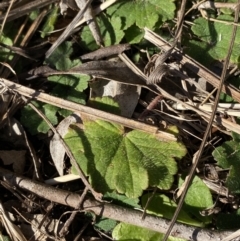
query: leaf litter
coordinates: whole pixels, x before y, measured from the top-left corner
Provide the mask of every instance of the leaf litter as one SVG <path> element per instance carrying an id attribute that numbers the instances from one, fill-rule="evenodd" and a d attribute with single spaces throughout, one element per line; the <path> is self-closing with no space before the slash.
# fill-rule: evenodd
<path id="1" fill-rule="evenodd" d="M 194 11 L 188 13 L 182 33 L 183 51 L 210 69 L 213 73 L 190 58 L 174 50 L 154 77 L 159 85 L 146 85 L 149 76 L 157 65 L 151 56 L 165 50 L 166 44 L 162 44 L 149 33 L 147 28 L 164 37 L 164 41 L 172 43 L 178 7 L 174 1 L 134 0 L 116 2 L 108 0 L 107 4 L 112 5 L 95 18 L 105 47 L 127 43 L 133 45 L 124 50 L 127 55 L 116 52 L 115 57 L 105 57 L 97 61 L 85 60 L 79 58 L 99 48 L 100 41 L 96 42 L 88 25 L 75 32 L 45 59 L 46 47 L 37 44 L 46 40 L 58 43 L 60 34 L 54 33 L 61 24 L 66 26 L 68 19 L 73 19 L 76 14 L 70 7 L 65 13 L 65 19 L 59 13 L 59 5 L 49 6 L 50 15 L 40 6 L 33 4 L 30 10 L 35 12 L 30 15 L 32 27 L 28 31 L 32 33 L 27 41 L 16 40 L 13 45 L 14 36 L 6 30 L 13 24 L 10 19 L 19 18 L 19 23 L 15 23 L 14 29 L 20 29 L 20 23 L 24 19 L 15 11 L 10 9 L 10 17 L 3 27 L 0 43 L 21 48 L 21 56 L 31 56 L 17 61 L 20 57 L 14 54 L 15 49 L 1 47 L 1 61 L 6 63 L 2 69 L 1 92 L 0 126 L 3 131 L 0 136 L 2 146 L 0 156 L 2 167 L 42 183 L 60 175 L 76 172 L 72 162 L 64 155 L 64 148 L 56 139 L 54 145 L 62 150 L 51 157 L 48 146 L 53 137 L 50 125 L 58 126 L 60 122 L 72 114 L 75 108 L 62 108 L 61 104 L 72 102 L 101 110 L 107 114 L 99 116 L 91 109 L 91 113 L 80 112 L 78 123 L 69 126 L 68 122 L 62 135 L 92 188 L 103 194 L 103 198 L 116 204 L 109 207 L 119 211 L 124 209 L 124 202 L 133 203 L 130 209 L 126 209 L 122 219 L 106 214 L 110 219 L 102 217 L 91 226 L 89 221 L 94 219 L 86 210 L 79 208 L 85 201 L 73 207 L 83 210 L 71 218 L 65 229 L 71 231 L 64 237 L 58 237 L 59 240 L 73 240 L 79 231 L 84 238 L 108 235 L 117 240 L 131 239 L 140 240 L 158 240 L 163 238 L 163 234 L 156 233 L 153 226 L 137 227 L 137 222 L 128 218 L 127 212 L 131 213 L 135 209 L 146 210 L 146 221 L 150 213 L 170 220 L 177 205 L 174 193 L 181 185 L 189 169 L 192 157 L 198 150 L 211 113 L 215 94 L 210 92 L 218 85 L 218 81 L 230 41 L 231 25 L 233 21 L 233 11 L 207 9 L 206 5 L 198 6 L 199 10 L 205 9 L 211 18 L 198 17 Z M 188 225 L 221 230 L 238 228 L 239 211 L 237 203 L 239 194 L 238 165 L 239 126 L 238 113 L 239 91 L 233 86 L 238 86 L 239 74 L 236 67 L 239 61 L 238 40 L 238 30 L 231 61 L 229 77 L 224 86 L 221 100 L 231 102 L 220 105 L 211 130 L 211 135 L 196 174 L 182 208 L 178 221 Z M 23 220 L 28 227 L 33 227 L 33 215 L 28 216 L 30 223 L 26 223 L 27 214 L 48 215 L 48 220 L 59 220 L 61 224 L 68 219 L 73 206 L 57 204 L 53 207 L 49 204 L 52 198 L 43 191 L 42 195 L 36 190 L 30 191 L 37 194 L 30 197 L 28 185 L 23 192 L 20 186 L 16 186 L 20 195 L 16 198 L 9 194 L 12 190 L 8 181 L 0 187 L 6 195 L 1 199 L 2 207 L 8 212 Z M 84 184 L 79 180 L 58 184 L 58 188 L 68 190 L 72 193 L 84 189 Z M 28 134 L 13 135 L 13 124 L 15 119 L 20 120 Z M 185 240 L 192 235 L 187 225 L 186 232 L 174 232 L 170 240 Z M 38 91 L 38 95 L 33 95 L 25 89 L 22 91 L 3 79 L 14 81 Z M 60 233 L 53 230 L 42 230 L 39 224 L 39 230 L 43 238 L 50 241 Z M 27 103 L 26 96 L 46 116 L 44 121 Z M 102 98 L 101 92 L 110 82 L 114 83 L 105 95 L 112 96 Z M 93 12 L 97 12 L 104 3 L 97 1 L 92 4 Z M 21 203 L 21 209 L 15 212 L 7 203 Z M 137 124 L 129 119 L 140 120 L 147 124 L 139 130 Z M 225 237 L 230 233 L 216 232 L 211 240 L 216 240 L 218 236 Z M 134 103 L 127 115 L 123 114 L 128 102 Z M 114 109 L 114 114 L 128 116 L 131 129 L 126 124 L 128 120 L 111 114 Z M 199 83 L 200 77 L 211 86 L 207 88 Z M 24 237 L 30 237 L 29 229 L 22 229 Z M 124 91 L 130 82 L 134 89 L 129 92 Z M 18 73 L 14 76 L 9 70 L 8 65 Z M 5 175 L 6 171 L 1 171 L 1 180 L 5 181 Z M 43 92 L 48 93 L 44 101 L 40 98 Z M 221 186 L 227 189 L 228 194 L 221 193 Z M 53 96 L 62 100 L 57 106 Z M 207 240 L 204 231 L 200 240 Z M 137 90 L 133 100 L 130 93 Z M 119 64 L 122 59 L 127 67 Z M 144 66 L 151 67 L 144 73 Z M 88 200 L 90 195 L 79 198 Z M 196 15 L 196 19 L 192 22 L 191 17 Z M 41 36 L 33 33 L 41 31 Z M 178 65 L 184 59 L 183 66 Z M 215 184 L 215 190 L 209 183 Z M 127 100 L 123 105 L 120 100 Z M 157 137 L 161 131 L 161 138 Z M 116 194 L 107 196 L 111 192 Z M 40 239 L 36 235 L 34 240 Z"/>

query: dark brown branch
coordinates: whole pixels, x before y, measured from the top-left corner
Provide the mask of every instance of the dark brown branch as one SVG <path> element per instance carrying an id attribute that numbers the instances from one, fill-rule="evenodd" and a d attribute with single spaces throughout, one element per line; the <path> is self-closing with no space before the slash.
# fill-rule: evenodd
<path id="1" fill-rule="evenodd" d="M 161 233 L 165 233 L 169 225 L 170 221 L 150 215 L 146 215 L 145 220 L 141 220 L 142 212 L 133 209 L 121 207 L 119 206 L 107 203 L 101 203 L 90 198 L 87 198 L 83 204 L 83 208 L 87 211 L 92 211 L 97 215 L 134 225 L 152 230 Z M 48 185 L 33 181 L 24 177 L 15 175 L 15 174 L 5 169 L 0 168 L 0 178 L 8 183 L 14 187 L 21 188 L 37 195 L 42 198 L 50 200 L 54 202 L 74 208 L 77 208 L 81 196 L 75 193 L 63 190 L 58 189 Z M 206 240 L 211 241 L 220 240 L 233 232 L 221 232 L 203 229 L 198 228 L 182 224 L 176 223 L 176 225 L 174 226 L 172 234 L 176 237 L 183 238 L 189 240 L 204 241 Z"/>
<path id="2" fill-rule="evenodd" d="M 83 60 L 97 60 L 102 59 L 108 57 L 109 57 L 120 54 L 126 50 L 128 50 L 132 47 L 131 46 L 130 44 L 116 44 L 118 45 L 114 45 L 107 47 L 101 48 L 95 51 L 85 54 L 80 57 Z"/>

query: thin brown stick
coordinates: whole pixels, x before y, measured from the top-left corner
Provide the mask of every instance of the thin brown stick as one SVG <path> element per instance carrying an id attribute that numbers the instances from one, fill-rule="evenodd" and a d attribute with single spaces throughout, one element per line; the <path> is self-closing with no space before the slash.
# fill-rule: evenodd
<path id="1" fill-rule="evenodd" d="M 3 30 L 8 16 L 14 2 L 14 0 L 11 0 L 10 2 L 6 13 L 2 23 L 1 26 L 0 33 L 0 37 L 2 34 L 2 32 Z"/>
<path id="2" fill-rule="evenodd" d="M 111 56 L 120 54 L 126 50 L 128 50 L 132 47 L 131 46 L 130 44 L 116 44 L 118 45 L 114 45 L 107 47 L 101 48 L 95 51 L 85 54 L 81 56 L 80 55 L 81 60 L 97 60 L 108 57 L 112 57 Z"/>
<path id="3" fill-rule="evenodd" d="M 221 2 L 207 1 L 203 1 L 205 2 L 202 2 L 196 6 L 199 9 L 205 9 L 220 8 L 227 8 L 235 10 L 237 7 L 237 3 L 233 3 Z"/>
<path id="4" fill-rule="evenodd" d="M 76 112 L 82 112 L 86 114 L 91 118 L 96 119 L 100 119 L 114 122 L 121 125 L 128 127 L 132 129 L 136 129 L 144 131 L 155 135 L 159 139 L 167 141 L 176 141 L 176 137 L 173 135 L 163 131 L 160 131 L 157 127 L 145 124 L 137 121 L 112 114 L 99 110 L 86 106 L 82 105 L 69 101 L 53 96 L 41 92 L 21 85 L 2 78 L 0 78 L 0 81 L 5 85 L 11 90 L 20 94 L 26 97 L 37 100 L 54 105 L 55 106 Z"/>
<path id="5" fill-rule="evenodd" d="M 24 5 L 14 9 L 9 12 L 6 22 L 11 21 L 27 14 L 34 10 L 35 10 L 56 2 L 56 0 L 40 0 L 36 1 L 30 1 Z M 0 21 L 4 19 L 6 16 L 6 14 L 4 14 L 0 16 Z"/>

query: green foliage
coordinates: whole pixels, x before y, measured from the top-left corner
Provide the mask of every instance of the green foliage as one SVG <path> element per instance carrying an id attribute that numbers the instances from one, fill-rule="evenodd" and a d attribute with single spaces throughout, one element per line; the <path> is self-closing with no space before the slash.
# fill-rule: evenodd
<path id="1" fill-rule="evenodd" d="M 179 214 L 178 221 L 191 225 L 200 227 L 204 227 L 203 221 L 210 221 L 210 219 L 207 220 L 201 217 L 199 219 L 199 211 L 213 204 L 210 192 L 209 190 L 201 180 L 199 177 L 195 177 L 187 195 L 185 200 L 185 204 Z M 147 229 L 138 227 L 129 224 L 121 223 L 114 228 L 112 235 L 115 240 L 129 240 L 146 241 L 150 241 L 161 240 L 165 235 Z M 147 207 L 147 213 L 170 219 L 171 219 L 177 206 L 173 201 L 166 196 L 162 194 L 155 194 L 152 198 Z M 145 206 L 151 194 L 143 195 L 141 199 L 143 208 Z M 168 241 L 181 240 L 180 238 L 169 237 Z M 192 215 L 198 218 L 191 218 Z"/>
<path id="2" fill-rule="evenodd" d="M 38 17 L 39 13 L 39 9 L 35 9 L 37 10 L 33 10 L 29 15 L 29 19 L 31 19 L 33 21 Z"/>
<path id="3" fill-rule="evenodd" d="M 55 84 L 50 93 L 51 94 L 61 98 L 75 102 L 81 104 L 86 104 L 86 97 L 83 91 L 88 87 L 88 81 L 90 77 L 86 75 L 57 75 L 48 77 L 48 80 Z M 54 67 L 58 70 L 67 70 L 77 65 L 81 64 L 80 60 L 71 60 L 70 56 L 72 52 L 72 44 L 69 42 L 65 42 L 56 49 L 56 50 L 46 61 L 46 63 Z M 36 112 L 32 110 L 29 106 L 23 107 L 21 118 L 22 123 L 25 125 L 32 134 L 36 134 L 39 132 L 46 133 L 49 129 L 49 127 Z M 35 102 L 35 105 L 43 112 L 53 125 L 58 124 L 58 116 L 63 116 L 65 117 L 72 113 L 72 112 L 47 104 L 39 104 Z"/>
<path id="4" fill-rule="evenodd" d="M 135 25 L 130 26 L 125 32 L 125 37 L 127 42 L 133 44 L 139 43 L 142 39 L 144 35 L 144 30 L 139 28 L 134 24 Z"/>
<path id="5" fill-rule="evenodd" d="M 87 175 L 89 175 L 92 186 L 98 191 L 104 193 L 108 191 L 115 190 L 120 193 L 124 194 L 128 197 L 139 197 L 144 189 L 150 186 L 156 186 L 162 189 L 169 189 L 173 181 L 173 176 L 177 170 L 177 166 L 174 157 L 181 158 L 185 155 L 186 151 L 185 147 L 179 143 L 175 142 L 163 142 L 159 141 L 153 136 L 149 134 L 135 130 L 125 133 L 123 126 L 99 120 L 92 122 L 85 122 L 85 128 L 84 132 L 75 127 L 71 128 L 65 138 L 65 140 L 71 149 L 80 166 Z"/>
<path id="6" fill-rule="evenodd" d="M 217 22 L 209 21 L 203 18 L 197 18 L 194 22 L 192 29 L 193 33 L 200 38 L 201 41 L 191 40 L 186 50 L 188 54 L 195 58 L 202 63 L 206 64 L 210 64 L 214 60 L 222 60 L 226 57 L 230 42 L 231 38 L 230 38 L 232 31 L 232 26 L 223 23 Z M 231 57 L 231 63 L 239 63 L 240 41 L 240 31 L 237 31 L 237 33 L 234 46 Z M 227 22 L 233 22 L 233 17 L 230 15 L 220 15 L 216 20 L 223 20 Z M 201 52 L 201 54 L 198 53 Z"/>
<path id="7" fill-rule="evenodd" d="M 231 135 L 233 136 L 233 140 L 232 141 L 228 141 L 222 144 L 222 146 L 218 147 L 214 150 L 212 154 L 215 160 L 217 161 L 218 165 L 225 169 L 230 169 L 228 176 L 227 175 L 226 185 L 229 189 L 231 191 L 239 195 L 240 191 L 240 181 L 239 177 L 240 169 L 240 147 L 239 143 L 240 137 L 238 134 L 234 133 Z"/>
<path id="8" fill-rule="evenodd" d="M 166 21 L 174 18 L 175 9 L 175 5 L 173 0 L 167 0 L 169 1 L 161 0 L 127 0 L 119 1 L 107 9 L 107 14 L 102 14 L 97 17 L 97 21 L 100 27 L 100 31 L 104 41 L 105 46 L 108 46 L 120 43 L 124 36 L 128 43 L 134 44 L 135 43 L 139 43 L 143 38 L 144 33 L 143 28 L 147 27 L 154 30 L 154 28 L 159 26 Z M 85 26 L 81 34 L 81 38 L 88 49 L 93 50 L 98 48 L 88 26 Z"/>
<path id="9" fill-rule="evenodd" d="M 82 86 L 87 85 L 87 81 L 89 78 L 89 76 L 82 76 L 84 77 L 80 79 L 80 82 L 79 79 L 75 79 L 78 81 L 78 85 L 76 87 L 77 89 L 70 85 L 56 85 L 51 92 L 51 94 L 63 99 L 67 100 L 72 101 L 79 104 L 85 105 L 86 103 L 85 98 L 86 100 L 86 96 L 84 92 L 77 90 L 82 88 L 80 87 Z M 58 113 L 62 116 L 66 117 L 70 115 L 73 112 L 68 110 L 58 108 Z M 67 76 L 69 77 L 68 80 L 72 78 L 74 76 Z"/>
<path id="10" fill-rule="evenodd" d="M 234 101 L 234 99 L 230 96 L 222 92 L 220 95 L 220 101 L 224 103 L 233 103 Z"/>
<path id="11" fill-rule="evenodd" d="M 107 13 L 123 19 L 125 25 L 123 30 L 125 30 L 134 24 L 140 28 L 148 27 L 152 29 L 155 27 L 156 23 L 160 21 L 162 23 L 170 19 L 174 19 L 175 5 L 173 0 L 164 1 L 166 0 L 132 0 L 130 1 L 120 1 L 115 4 L 109 8 L 108 7 Z"/>
<path id="12" fill-rule="evenodd" d="M 147 229 L 124 223 L 119 223 L 114 229 L 112 235 L 114 239 L 114 240 L 123 241 L 127 240 L 142 241 L 158 241 L 163 239 L 164 235 Z M 186 241 L 183 239 L 173 237 L 170 237 L 169 236 L 168 241 Z"/>
<path id="13" fill-rule="evenodd" d="M 0 240 L 3 241 L 11 241 L 11 238 L 9 236 L 5 235 L 4 235 L 0 233 Z"/>
<path id="14" fill-rule="evenodd" d="M 33 135 L 40 133 L 46 133 L 49 129 L 49 127 L 46 122 L 42 120 L 42 118 L 38 116 L 38 115 L 31 107 L 27 105 L 22 109 L 21 114 L 21 123 L 27 128 L 29 132 Z M 40 110 L 49 120 L 55 126 L 58 122 L 56 115 L 56 113 L 58 109 L 58 107 L 52 106 L 53 105 L 39 103 L 35 101 L 32 101 L 32 104 L 34 104 L 36 108 Z"/>
<path id="15" fill-rule="evenodd" d="M 80 75 L 55 75 L 53 76 L 48 77 L 48 78 L 49 81 L 57 83 L 61 86 L 65 87 L 69 86 L 73 88 L 77 91 L 81 92 L 87 88 L 88 86 L 88 82 L 90 79 L 90 77 L 86 75 L 81 75 L 80 79 L 79 76 Z M 59 93 L 60 94 L 63 92 Z M 57 92 L 56 90 L 55 92 Z M 66 94 L 65 95 L 66 97 Z"/>
<path id="16" fill-rule="evenodd" d="M 211 193 L 209 189 L 203 182 L 199 177 L 195 176 L 190 187 L 189 188 L 186 196 L 184 202 L 184 207 L 183 205 L 184 210 L 190 214 L 191 214 L 196 218 L 206 224 L 211 222 L 211 216 L 204 216 L 200 215 L 200 211 L 202 211 L 205 209 L 213 206 L 213 202 Z M 179 182 L 179 187 L 180 187 L 184 180 L 180 179 Z"/>
<path id="17" fill-rule="evenodd" d="M 112 231 L 117 224 L 118 222 L 115 220 L 110 219 L 102 217 L 101 218 L 97 218 L 96 223 L 94 225 L 97 229 L 104 230 L 102 231 L 108 232 Z"/>
<path id="18" fill-rule="evenodd" d="M 46 20 L 45 19 L 45 24 L 43 25 L 41 33 L 41 37 L 43 38 L 48 35 L 49 35 L 49 32 L 52 32 L 54 29 L 54 25 L 56 21 L 58 16 L 59 8 L 58 6 L 55 6 L 51 11 L 48 16 Z"/>
<path id="19" fill-rule="evenodd" d="M 7 59 L 11 60 L 13 58 L 13 54 L 11 54 L 10 50 L 6 48 L 2 47 L 0 47 L 0 61 L 4 61 L 4 63 Z M 0 37 L 0 43 L 2 43 L 6 45 L 12 46 L 13 44 L 12 40 L 8 36 L 3 33 L 2 33 Z"/>
<path id="20" fill-rule="evenodd" d="M 120 18 L 113 16 L 111 18 L 104 14 L 102 14 L 97 17 L 97 22 L 99 26 L 101 35 L 103 37 L 103 41 L 105 46 L 109 46 L 120 43 L 124 35 L 123 28 L 123 24 Z M 88 26 L 85 26 L 81 34 L 81 37 L 83 42 L 89 50 L 94 50 L 98 48 L 97 44 L 96 44 L 91 32 Z"/>
<path id="21" fill-rule="evenodd" d="M 121 111 L 117 102 L 114 101 L 113 98 L 107 97 L 105 96 L 101 98 L 99 97 L 92 99 L 89 100 L 88 105 L 96 109 L 102 110 L 113 114 L 120 115 L 121 113 Z"/>
<path id="22" fill-rule="evenodd" d="M 147 187 L 154 186 L 166 190 L 170 188 L 173 182 L 173 177 L 177 172 L 177 165 L 174 158 L 181 158 L 186 154 L 186 149 L 182 144 L 175 142 L 161 142 L 151 135 L 135 130 L 126 132 L 123 126 L 116 124 L 98 120 L 84 122 L 84 132 L 76 126 L 71 127 L 65 139 L 70 147 L 83 171 L 88 175 L 93 188 L 100 192 L 104 193 L 104 199 L 119 205 L 135 208 L 139 208 L 139 198 Z M 144 33 L 144 27 L 160 31 L 159 27 L 168 20 L 172 20 L 175 16 L 175 0 L 120 0 L 97 17 L 98 22 L 105 46 L 126 42 L 136 44 L 142 41 Z M 217 60 L 224 60 L 227 54 L 231 34 L 232 26 L 217 22 L 211 22 L 198 17 L 194 22 L 191 29 L 195 36 L 190 41 L 186 40 L 186 52 L 203 64 L 207 65 Z M 211 193 L 199 177 L 195 177 L 186 197 L 185 202 L 179 216 L 179 221 L 195 226 L 202 227 L 211 222 L 211 217 L 202 217 L 198 212 L 213 205 Z M 213 155 L 221 167 L 230 170 L 226 183 L 229 190 L 238 194 L 240 193 L 240 181 L 238 177 L 240 170 L 239 160 L 240 156 L 239 147 L 240 136 L 233 132 L 233 140 L 227 142 L 214 150 Z M 50 94 L 81 104 L 85 104 L 86 97 L 84 91 L 88 86 L 89 75 L 60 75 L 47 77 L 51 87 Z M 96 227 L 107 232 L 114 228 L 113 238 L 117 240 L 161 240 L 163 235 L 149 230 L 122 223 L 117 225 L 116 221 L 100 217 L 96 222 Z M 71 42 L 65 42 L 44 62 L 57 70 L 67 70 L 82 63 L 78 60 L 71 60 L 73 50 Z M 176 204 L 164 194 L 158 194 L 153 197 L 146 212 L 170 219 L 176 208 Z M 21 121 L 32 134 L 46 133 L 49 129 L 48 125 L 27 105 L 22 111 Z M 43 112 L 53 125 L 57 125 L 60 117 L 69 115 L 71 112 L 54 106 L 33 101 L 34 105 Z M 216 224 L 219 229 L 239 228 L 240 216 L 240 210 L 235 213 L 218 215 Z M 118 105 L 108 98 L 89 100 L 89 106 L 117 114 L 119 114 Z M 41 37 L 45 37 L 49 31 L 54 30 L 54 25 L 57 18 L 58 8 L 54 7 L 50 13 L 42 29 Z M 83 42 L 90 51 L 98 48 L 87 25 L 82 30 L 81 37 Z M 11 23 L 7 23 L 3 33 L 0 38 L 0 42 L 9 45 L 13 44 L 11 32 L 16 31 L 18 27 L 11 27 Z M 240 64 L 240 34 L 238 30 L 230 62 Z M 218 19 L 226 21 L 233 22 L 232 10 L 222 9 Z M 13 55 L 6 48 L 0 48 L 0 60 L 4 62 L 11 59 Z M 145 207 L 149 195 L 143 195 L 140 200 Z M 222 94 L 222 101 L 233 101 L 230 97 Z M 31 13 L 30 19 L 36 19 L 39 10 Z M 176 134 L 174 127 L 168 130 Z M 138 60 L 140 53 L 134 53 Z M 235 82 L 238 88 L 239 77 Z M 169 240 L 182 240 L 170 237 Z M 160 50 L 157 48 L 149 54 Z M 184 181 L 180 178 L 179 185 Z"/>
<path id="23" fill-rule="evenodd" d="M 80 60 L 71 61 L 70 57 L 73 51 L 71 42 L 64 42 L 64 43 L 60 45 L 48 59 L 46 59 L 45 63 L 55 67 L 58 70 L 67 70 L 79 64 L 80 62 Z"/>
<path id="24" fill-rule="evenodd" d="M 211 207 L 213 204 L 212 197 L 210 192 L 206 185 L 203 183 L 201 179 L 196 176 L 193 181 L 188 191 L 183 207 L 180 212 L 178 219 L 179 222 L 185 223 L 191 225 L 201 227 L 203 227 L 212 220 L 210 217 L 203 217 L 198 213 L 206 208 Z M 162 194 L 155 194 L 152 198 L 147 207 L 147 213 L 153 214 L 157 216 L 163 217 L 169 219 L 171 219 L 174 213 L 177 206 L 176 203 L 166 196 Z M 144 194 L 141 199 L 143 208 L 145 206 L 149 198 L 152 194 Z M 184 182 L 181 178 L 179 181 L 179 186 Z"/>
<path id="25" fill-rule="evenodd" d="M 131 198 L 127 197 L 124 195 L 119 194 L 114 191 L 115 192 L 108 192 L 104 194 L 104 200 L 110 201 L 111 203 L 116 204 L 127 207 L 140 208 L 142 207 L 137 203 L 139 203 L 139 199 L 137 198 Z"/>
<path id="26" fill-rule="evenodd" d="M 168 219 L 172 218 L 177 206 L 177 204 L 172 200 L 165 195 L 161 194 L 155 194 L 149 203 L 147 207 L 147 213 L 157 215 L 155 216 L 163 217 Z M 178 217 L 178 221 L 187 224 L 199 227 L 204 227 L 203 223 L 191 217 L 191 214 L 188 214 L 187 209 L 181 209 L 180 213 Z M 142 203 L 142 206 L 145 207 L 147 202 L 149 198 L 152 194 L 151 193 L 149 194 L 143 195 L 141 199 Z"/>

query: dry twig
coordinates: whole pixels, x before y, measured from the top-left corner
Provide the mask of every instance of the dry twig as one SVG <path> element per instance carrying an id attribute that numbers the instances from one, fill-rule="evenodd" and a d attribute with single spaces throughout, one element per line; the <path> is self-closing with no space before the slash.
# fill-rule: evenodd
<path id="1" fill-rule="evenodd" d="M 94 117 L 94 119 L 102 119 L 107 121 L 111 121 L 133 129 L 138 129 L 150 133 L 154 134 L 157 138 L 168 141 L 174 141 L 177 139 L 173 135 L 166 132 L 160 131 L 157 127 L 149 125 L 126 118 L 95 109 L 87 106 L 82 105 L 69 101 L 56 97 L 46 94 L 41 92 L 21 85 L 2 78 L 0 78 L 0 81 L 6 85 L 9 89 L 31 99 L 35 99 L 43 102 L 51 104 L 55 106 L 76 112 L 82 112 L 86 114 L 90 117 Z"/>
<path id="2" fill-rule="evenodd" d="M 115 205 L 107 203 L 101 203 L 94 200 L 88 197 L 83 204 L 83 210 L 93 212 L 97 215 L 145 228 L 161 233 L 165 233 L 168 227 L 170 222 L 168 220 L 149 215 L 146 215 L 145 220 L 141 220 L 142 214 L 140 211 L 122 207 Z M 28 191 L 37 195 L 42 198 L 47 199 L 60 204 L 69 206 L 70 207 L 77 208 L 81 196 L 75 193 L 59 189 L 56 189 L 50 186 L 36 182 L 21 176 L 18 176 L 7 170 L 0 167 L 0 177 L 11 185 Z M 219 240 L 231 234 L 231 232 L 222 232 L 210 230 L 202 229 L 182 224 L 177 223 L 173 230 L 174 236 L 177 237 L 189 240 L 190 239 L 200 241 L 214 241 Z"/>
<path id="3" fill-rule="evenodd" d="M 185 187 L 179 200 L 178 205 L 175 211 L 168 229 L 164 237 L 163 241 L 166 241 L 171 232 L 174 225 L 176 221 L 182 207 L 186 195 L 189 187 L 192 181 L 198 164 L 201 157 L 211 129 L 215 116 L 220 96 L 223 87 L 227 72 L 227 70 L 230 60 L 230 58 L 232 51 L 236 35 L 237 27 L 235 24 L 233 27 L 231 39 L 229 47 L 228 52 L 224 65 L 217 92 L 214 105 L 212 110 L 212 114 L 207 126 L 204 136 L 196 156 L 193 157 L 193 164 L 189 173 L 189 174 L 185 180 Z M 236 23 L 238 22 L 240 6 L 240 0 L 238 0 L 238 5 L 235 14 L 234 22 Z"/>

